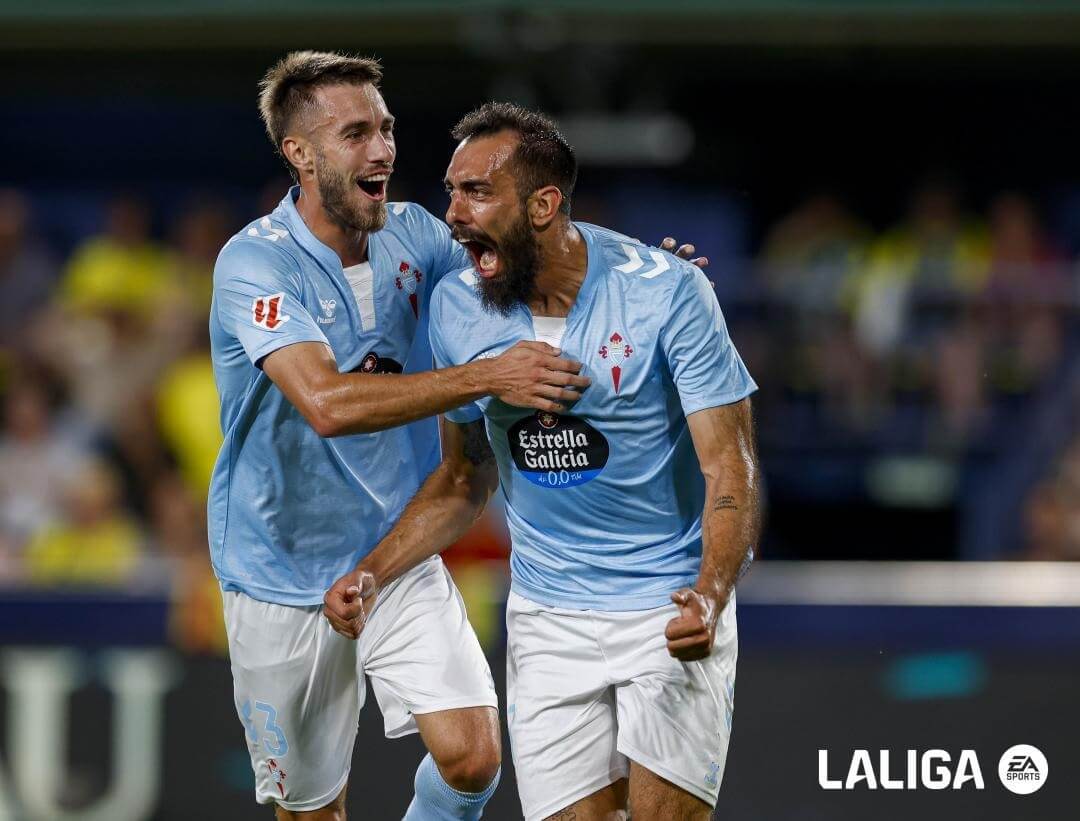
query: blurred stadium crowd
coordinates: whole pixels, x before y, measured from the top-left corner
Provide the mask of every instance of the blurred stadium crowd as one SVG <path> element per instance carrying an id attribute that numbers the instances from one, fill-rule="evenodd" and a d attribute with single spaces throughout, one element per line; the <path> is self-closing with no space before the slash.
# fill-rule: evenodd
<path id="1" fill-rule="evenodd" d="M 871 226 L 830 192 L 814 193 L 760 233 L 759 248 L 746 259 L 716 259 L 709 270 L 738 346 L 762 389 L 756 401 L 762 456 L 773 506 L 829 502 L 849 506 L 869 497 L 878 506 L 959 508 L 963 528 L 953 558 L 1080 559 L 1080 366 L 1077 315 L 1080 275 L 1071 241 L 1048 230 L 1038 203 L 1019 193 L 1001 193 L 975 214 L 965 210 L 957 183 L 941 176 L 918 184 L 891 226 Z M 75 233 L 58 230 L 57 203 L 13 189 L 0 191 L 0 390 L 4 402 L 0 444 L 0 578 L 11 584 L 135 586 L 166 571 L 185 606 L 176 609 L 176 638 L 190 650 L 220 647 L 220 602 L 208 564 L 204 510 L 209 477 L 221 438 L 206 329 L 214 258 L 225 240 L 252 215 L 269 211 L 283 192 L 284 182 L 246 203 L 200 193 L 165 210 L 127 193 L 100 200 Z M 458 571 L 467 578 L 470 556 L 498 559 L 506 548 L 493 520 L 457 556 Z M 610 202 L 581 200 L 577 217 L 612 224 Z M 766 537 L 764 554 L 800 556 L 782 537 Z M 710 236 L 679 236 L 711 255 Z M 683 230 L 677 220 L 655 231 Z"/>

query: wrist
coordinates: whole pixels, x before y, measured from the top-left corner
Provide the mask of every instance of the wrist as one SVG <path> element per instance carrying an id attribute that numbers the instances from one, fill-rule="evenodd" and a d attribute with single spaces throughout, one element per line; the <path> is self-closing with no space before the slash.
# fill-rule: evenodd
<path id="1" fill-rule="evenodd" d="M 358 574 L 366 573 L 372 576 L 376 590 L 381 589 L 385 583 L 386 577 L 385 569 L 380 566 L 378 562 L 368 560 L 372 557 L 370 555 L 357 564 L 353 571 Z"/>
<path id="2" fill-rule="evenodd" d="M 711 603 L 719 612 L 726 603 L 729 596 L 728 590 L 721 583 L 704 583 L 700 581 L 694 585 L 693 590 Z"/>
<path id="3" fill-rule="evenodd" d="M 494 392 L 493 374 L 495 365 L 493 359 L 479 359 L 461 366 L 465 372 L 463 381 L 471 393 L 475 394 L 474 399 L 489 395 Z"/>

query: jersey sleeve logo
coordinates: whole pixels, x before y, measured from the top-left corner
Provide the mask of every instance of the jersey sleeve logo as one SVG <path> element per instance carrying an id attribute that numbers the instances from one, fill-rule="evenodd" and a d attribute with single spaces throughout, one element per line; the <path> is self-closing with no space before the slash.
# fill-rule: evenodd
<path id="1" fill-rule="evenodd" d="M 255 326 L 271 330 L 275 330 L 291 318 L 284 313 L 284 293 L 278 293 L 273 295 L 256 297 L 253 301 L 252 308 L 253 322 Z"/>
<path id="2" fill-rule="evenodd" d="M 601 358 L 610 364 L 611 375 L 615 393 L 619 394 L 623 363 L 633 354 L 634 350 L 627 340 L 626 340 L 616 331 L 610 335 L 607 344 L 602 345 L 598 352 Z"/>

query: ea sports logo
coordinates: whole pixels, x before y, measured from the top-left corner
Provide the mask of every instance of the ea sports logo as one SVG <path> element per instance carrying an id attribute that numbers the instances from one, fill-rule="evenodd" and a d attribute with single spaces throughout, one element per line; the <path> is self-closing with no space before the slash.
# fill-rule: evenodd
<path id="1" fill-rule="evenodd" d="M 1039 749 L 1031 745 L 1021 744 L 1009 748 L 1000 758 L 998 768 L 998 775 L 1005 788 L 1016 794 L 1025 795 L 1033 793 L 1040 789 L 1045 783 L 1048 771 L 1047 759 Z"/>

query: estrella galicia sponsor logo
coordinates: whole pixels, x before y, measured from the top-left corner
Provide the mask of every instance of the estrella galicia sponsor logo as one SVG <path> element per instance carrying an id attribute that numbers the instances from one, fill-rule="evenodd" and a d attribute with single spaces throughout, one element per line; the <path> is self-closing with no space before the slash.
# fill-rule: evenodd
<path id="1" fill-rule="evenodd" d="M 510 427 L 507 433 L 511 454 L 518 469 L 525 478 L 539 486 L 560 488 L 580 485 L 595 478 L 605 467 L 609 454 L 609 445 L 604 435 L 579 417 L 540 411 L 523 418 Z"/>
<path id="2" fill-rule="evenodd" d="M 1021 744 L 1008 748 L 1000 758 L 998 766 L 998 775 L 1004 787 L 1014 794 L 1025 795 L 1033 793 L 1040 789 L 1045 783 L 1048 771 L 1048 763 L 1044 754 L 1037 748 L 1031 745 Z"/>
<path id="3" fill-rule="evenodd" d="M 900 761 L 894 761 L 889 750 L 876 750 L 876 760 L 869 750 L 854 749 L 846 770 L 835 771 L 830 767 L 828 750 L 818 749 L 818 782 L 822 790 L 914 790 L 921 789 L 936 790 L 985 789 L 985 784 L 976 752 L 970 749 L 961 750 L 955 760 L 948 751 L 937 749 L 921 751 L 909 749 Z"/>

